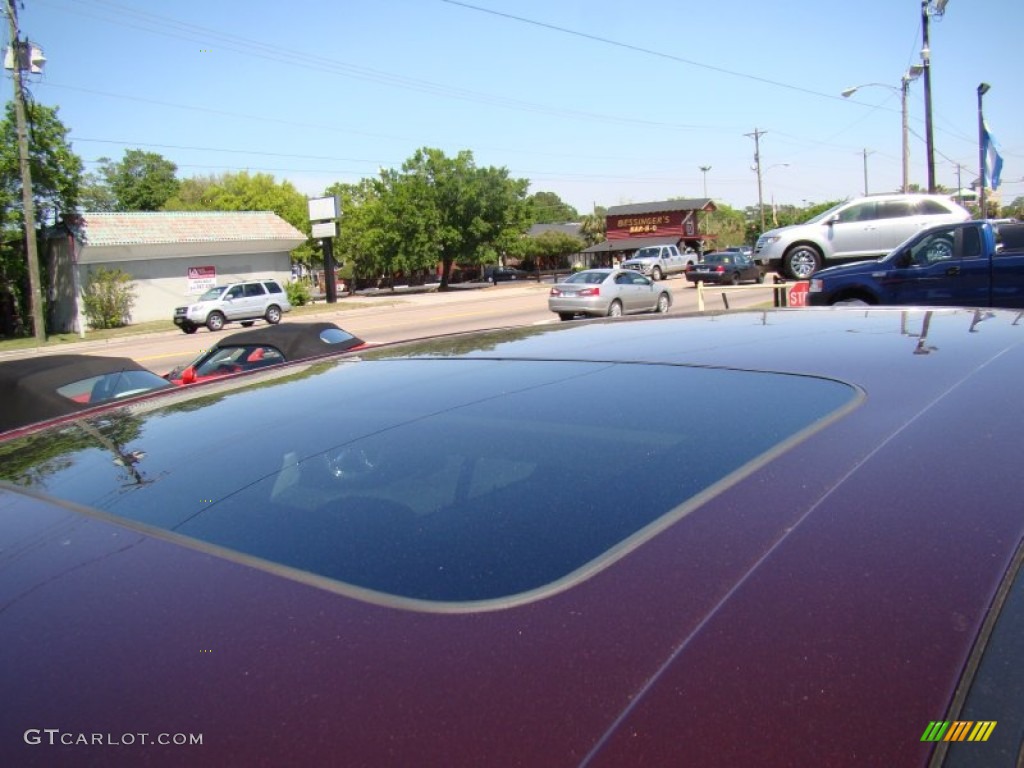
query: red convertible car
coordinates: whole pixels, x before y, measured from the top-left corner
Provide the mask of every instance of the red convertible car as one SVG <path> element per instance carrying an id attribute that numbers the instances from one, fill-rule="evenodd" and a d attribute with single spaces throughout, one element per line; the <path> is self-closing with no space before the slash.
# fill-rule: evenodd
<path id="1" fill-rule="evenodd" d="M 187 365 L 170 372 L 164 377 L 176 384 L 189 384 L 296 360 L 306 359 L 363 348 L 366 343 L 331 322 L 312 322 L 262 326 L 230 335 L 218 341 Z"/>
<path id="2" fill-rule="evenodd" d="M 698 766 L 1019 766 L 1024 725 L 1024 524 L 1020 445 L 1024 422 L 1024 320 L 1016 311 L 873 309 L 766 310 L 526 327 L 375 347 L 361 353 L 288 364 L 140 399 L 0 441 L 0 647 L 3 651 L 0 765 L 11 766 Z"/>

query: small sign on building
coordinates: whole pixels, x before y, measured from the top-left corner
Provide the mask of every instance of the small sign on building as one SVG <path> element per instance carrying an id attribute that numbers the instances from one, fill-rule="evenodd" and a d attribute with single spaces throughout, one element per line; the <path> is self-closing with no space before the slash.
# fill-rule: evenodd
<path id="1" fill-rule="evenodd" d="M 188 294 L 193 295 L 201 294 L 217 285 L 216 266 L 197 266 L 195 267 L 188 267 Z"/>

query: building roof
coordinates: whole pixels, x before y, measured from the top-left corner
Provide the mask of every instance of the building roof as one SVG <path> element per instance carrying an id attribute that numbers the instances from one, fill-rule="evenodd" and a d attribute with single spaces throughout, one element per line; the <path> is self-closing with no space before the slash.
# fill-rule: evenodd
<path id="1" fill-rule="evenodd" d="M 668 236 L 637 238 L 631 238 L 607 240 L 590 246 L 583 251 L 583 253 L 598 253 L 628 251 L 635 250 L 645 246 L 660 245 L 679 245 L 684 238 L 681 234 Z"/>
<path id="2" fill-rule="evenodd" d="M 69 222 L 78 239 L 88 246 L 108 246 L 200 242 L 294 240 L 297 245 L 306 239 L 306 235 L 294 227 L 274 212 L 268 211 L 223 212 L 219 211 L 189 211 L 185 212 L 87 212 L 78 214 Z"/>
<path id="3" fill-rule="evenodd" d="M 716 207 L 710 198 L 700 198 L 696 199 L 684 199 L 615 206 L 607 209 L 606 216 L 616 216 L 632 214 L 641 214 L 672 211 L 715 211 Z"/>
<path id="4" fill-rule="evenodd" d="M 556 232 L 565 234 L 576 237 L 580 236 L 582 225 L 581 223 L 538 223 L 531 226 L 527 233 L 528 236 L 535 237 L 546 232 Z"/>

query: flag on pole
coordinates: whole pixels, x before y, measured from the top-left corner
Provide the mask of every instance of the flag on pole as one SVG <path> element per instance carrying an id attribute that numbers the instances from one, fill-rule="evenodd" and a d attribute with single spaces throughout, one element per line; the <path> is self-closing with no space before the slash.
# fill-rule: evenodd
<path id="1" fill-rule="evenodd" d="M 983 124 L 984 136 L 984 170 L 986 186 L 995 191 L 1001 182 L 1001 173 L 1003 164 L 1003 160 L 998 152 L 996 142 L 989 132 L 986 122 Z"/>

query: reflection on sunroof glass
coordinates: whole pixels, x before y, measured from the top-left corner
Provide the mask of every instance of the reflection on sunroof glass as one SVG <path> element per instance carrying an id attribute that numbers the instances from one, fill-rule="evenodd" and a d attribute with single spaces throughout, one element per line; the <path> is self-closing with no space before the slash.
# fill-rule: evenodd
<path id="1" fill-rule="evenodd" d="M 857 399 L 856 389 L 835 381 L 800 376 L 659 365 L 441 359 L 373 361 L 334 366 L 283 386 L 265 385 L 204 405 L 145 414 L 120 449 L 145 452 L 135 469 L 146 481 L 129 493 L 109 458 L 109 443 L 82 436 L 48 475 L 32 482 L 52 494 L 349 585 L 408 599 L 449 602 L 498 600 L 541 589 L 592 563 L 625 539 L 655 523 L 705 489 Z M 191 429 L 205 435 L 203 456 L 189 455 Z M 636 393 L 661 392 L 656 405 Z"/>

